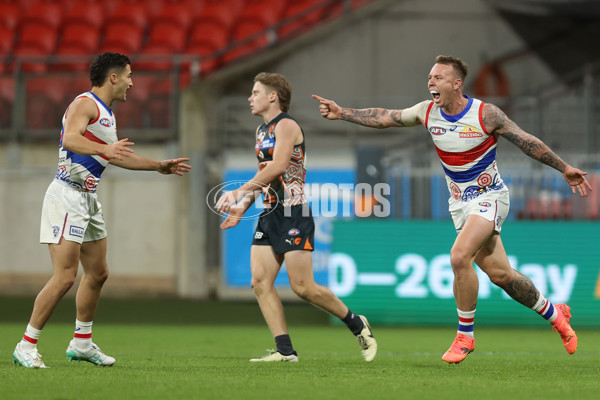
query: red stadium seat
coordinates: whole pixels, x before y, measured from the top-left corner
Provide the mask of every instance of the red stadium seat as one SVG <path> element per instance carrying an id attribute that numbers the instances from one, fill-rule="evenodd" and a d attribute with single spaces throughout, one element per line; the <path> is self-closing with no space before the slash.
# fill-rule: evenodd
<path id="1" fill-rule="evenodd" d="M 123 2 L 118 4 L 114 11 L 110 14 L 106 20 L 106 31 L 113 25 L 125 25 L 123 24 L 131 25 L 138 28 L 139 30 L 143 31 L 146 27 L 148 19 L 148 12 L 142 3 L 132 2 Z"/>
<path id="2" fill-rule="evenodd" d="M 21 14 L 21 10 L 17 3 L 0 3 L 0 26 L 12 30 L 16 30 L 18 26 L 20 20 Z"/>
<path id="3" fill-rule="evenodd" d="M 187 35 L 186 29 L 174 25 L 160 24 L 151 26 L 148 38 L 148 44 L 155 45 L 162 45 L 171 48 L 171 53 L 179 53 L 185 46 L 187 38 L 186 33 Z"/>
<path id="4" fill-rule="evenodd" d="M 236 22 L 231 34 L 230 41 L 236 46 L 224 55 L 224 62 L 228 63 L 234 60 L 248 55 L 257 50 L 266 48 L 275 38 L 272 37 L 274 31 L 268 31 L 269 27 L 273 27 L 280 19 L 285 7 L 285 3 L 274 0 L 248 0 L 242 12 Z"/>
<path id="5" fill-rule="evenodd" d="M 15 90 L 16 88 L 14 80 L 12 77 L 6 77 L 0 76 L 0 127 L 7 128 L 11 126 L 12 120 L 12 112 L 14 104 L 15 96 Z"/>
<path id="6" fill-rule="evenodd" d="M 201 11 L 194 19 L 193 26 L 196 26 L 206 24 L 219 25 L 224 29 L 229 30 L 236 20 L 243 7 L 243 2 L 234 0 L 208 0 L 205 4 Z"/>
<path id="7" fill-rule="evenodd" d="M 173 49 L 168 46 L 161 44 L 148 44 L 141 50 L 139 59 L 135 61 L 133 67 L 136 70 L 143 70 L 166 71 L 171 70 L 173 67 L 172 57 Z"/>
<path id="8" fill-rule="evenodd" d="M 56 43 L 57 34 L 53 27 L 42 25 L 28 24 L 23 26 L 20 32 L 19 40 L 14 49 L 14 53 L 19 60 L 24 71 L 35 71 L 42 72 L 47 70 L 46 59 L 54 50 Z"/>
<path id="9" fill-rule="evenodd" d="M 77 0 L 67 12 L 64 18 L 64 25 L 72 25 L 79 24 L 93 27 L 99 30 L 104 23 L 104 19 L 106 12 L 105 3 L 95 0 Z"/>
<path id="10" fill-rule="evenodd" d="M 65 110 L 61 110 L 58 106 L 64 97 L 66 90 L 69 86 L 68 78 L 59 79 L 55 77 L 31 78 L 26 81 L 25 118 L 28 128 L 35 129 L 60 128 L 62 114 Z"/>
<path id="11" fill-rule="evenodd" d="M 62 21 L 63 11 L 60 1 L 45 1 L 41 0 L 28 7 L 26 12 L 22 17 L 21 22 L 24 24 L 35 24 L 49 26 L 55 30 L 58 29 Z"/>
<path id="12" fill-rule="evenodd" d="M 113 23 L 107 24 L 103 43 L 100 47 L 99 52 L 117 52 L 128 55 L 137 53 L 140 50 L 143 36 L 143 31 L 137 26 L 125 23 Z"/>
<path id="13" fill-rule="evenodd" d="M 12 49 L 15 35 L 14 31 L 6 27 L 0 26 L 0 54 L 5 55 L 10 53 Z"/>
<path id="14" fill-rule="evenodd" d="M 187 55 L 197 56 L 202 59 L 200 69 L 201 74 L 205 74 L 211 72 L 220 66 L 220 56 L 219 52 L 223 52 L 227 47 L 229 39 L 229 31 L 220 25 L 202 24 L 193 27 L 190 33 L 190 38 L 189 43 L 184 52 Z M 183 70 L 189 71 L 190 63 L 184 63 Z"/>
<path id="15" fill-rule="evenodd" d="M 290 21 L 286 23 L 278 29 L 278 36 L 283 38 L 289 35 L 309 29 L 321 20 L 326 10 L 322 4 L 322 0 L 288 0 L 288 6 L 285 11 L 283 18 Z"/>
<path id="16" fill-rule="evenodd" d="M 88 25 L 74 24 L 76 25 L 71 24 L 66 26 L 63 30 L 58 48 L 59 52 L 63 46 L 76 47 L 81 48 L 81 50 L 90 54 L 95 53 L 99 43 L 100 33 L 96 27 Z"/>
<path id="17" fill-rule="evenodd" d="M 181 1 L 173 2 L 167 3 L 163 6 L 162 10 L 155 15 L 154 16 L 151 21 L 151 30 L 160 25 L 165 25 L 177 27 L 185 31 L 189 29 L 194 13 L 189 3 Z"/>

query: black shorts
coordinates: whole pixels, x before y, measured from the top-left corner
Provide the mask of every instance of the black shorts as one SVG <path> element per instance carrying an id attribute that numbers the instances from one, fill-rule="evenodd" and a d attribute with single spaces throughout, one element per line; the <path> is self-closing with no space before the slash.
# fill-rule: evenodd
<path id="1" fill-rule="evenodd" d="M 256 245 L 271 246 L 276 254 L 281 254 L 295 250 L 303 250 L 314 251 L 314 234 L 315 228 L 314 221 L 310 207 L 308 203 L 294 206 L 286 207 L 279 203 L 272 209 L 266 209 L 261 213 L 255 233 L 252 245 Z"/>

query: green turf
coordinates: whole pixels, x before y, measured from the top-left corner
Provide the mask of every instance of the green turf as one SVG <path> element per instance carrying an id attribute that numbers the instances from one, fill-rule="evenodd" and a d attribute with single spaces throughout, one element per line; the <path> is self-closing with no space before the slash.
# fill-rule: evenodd
<path id="1" fill-rule="evenodd" d="M 312 399 L 567 399 L 596 399 L 600 390 L 600 330 L 579 330 L 580 345 L 576 355 L 566 355 L 558 336 L 550 330 L 477 328 L 477 349 L 460 365 L 447 365 L 439 359 L 454 337 L 454 327 L 426 328 L 373 327 L 379 343 L 379 352 L 375 362 L 368 364 L 361 360 L 358 344 L 344 326 L 328 326 L 319 311 L 302 305 L 288 305 L 290 333 L 300 357 L 300 363 L 256 364 L 248 362 L 249 358 L 262 355 L 264 349 L 272 347 L 272 339 L 254 303 L 199 303 L 170 300 L 145 302 L 105 301 L 94 328 L 94 340 L 109 354 L 117 358 L 116 366 L 103 368 L 86 363 L 69 362 L 64 354 L 73 329 L 73 323 L 62 320 L 68 317 L 72 303 L 68 298 L 44 330 L 39 346 L 49 370 L 30 370 L 12 365 L 12 352 L 24 329 L 28 315 L 20 315 L 24 322 L 18 322 L 10 304 L 21 313 L 31 311 L 20 301 L 0 299 L 2 314 L 0 321 L 0 399 Z M 136 323 L 127 325 L 127 313 Z"/>

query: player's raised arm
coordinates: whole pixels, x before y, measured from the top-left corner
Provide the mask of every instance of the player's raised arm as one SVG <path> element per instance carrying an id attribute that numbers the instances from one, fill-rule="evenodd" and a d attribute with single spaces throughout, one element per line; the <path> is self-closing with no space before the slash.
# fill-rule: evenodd
<path id="1" fill-rule="evenodd" d="M 389 127 L 399 127 L 414 126 L 422 123 L 422 118 L 419 114 L 422 108 L 422 102 L 410 108 L 402 110 L 394 110 L 379 108 L 355 109 L 342 107 L 333 101 L 321 97 L 313 94 L 312 97 L 320 102 L 319 111 L 323 117 L 331 120 L 340 119 L 361 125 L 381 129 Z"/>
<path id="2" fill-rule="evenodd" d="M 501 109 L 492 104 L 486 103 L 484 107 L 482 116 L 484 125 L 488 131 L 502 136 L 518 147 L 524 153 L 530 157 L 547 165 L 561 172 L 563 176 L 572 189 L 573 193 L 579 192 L 581 196 L 587 196 L 587 192 L 592 190 L 591 186 L 584 176 L 588 173 L 575 168 L 564 161 L 546 145 L 543 141 L 521 129 L 516 123 L 509 119 Z"/>

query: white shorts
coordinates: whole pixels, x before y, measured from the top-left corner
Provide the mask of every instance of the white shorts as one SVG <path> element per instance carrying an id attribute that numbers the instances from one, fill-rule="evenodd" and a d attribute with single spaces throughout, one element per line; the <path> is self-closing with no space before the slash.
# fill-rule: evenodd
<path id="1" fill-rule="evenodd" d="M 449 200 L 449 208 L 457 233 L 462 229 L 469 215 L 478 215 L 489 221 L 494 221 L 494 230 L 500 233 L 502 225 L 508 214 L 510 206 L 509 191 L 504 184 L 501 189 L 495 190 L 489 190 L 476 197 L 466 201 L 457 200 L 451 197 Z"/>
<path id="2" fill-rule="evenodd" d="M 63 237 L 67 240 L 80 243 L 98 240 L 107 236 L 101 205 L 98 201 L 96 193 L 81 191 L 53 179 L 46 192 L 43 203 L 40 232 L 40 243 L 51 243 L 58 244 Z"/>

